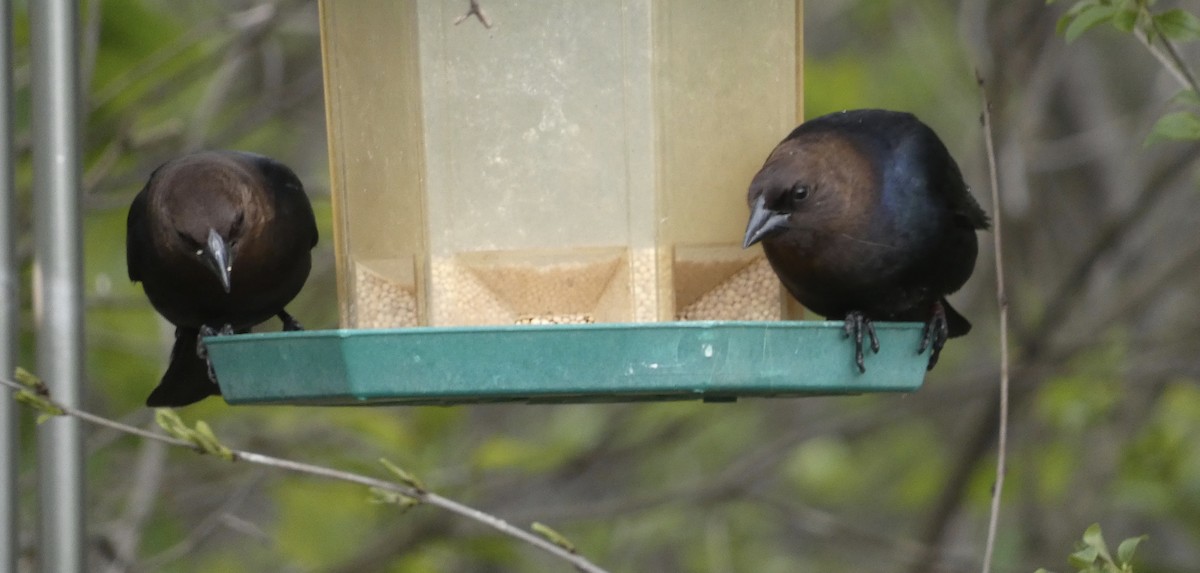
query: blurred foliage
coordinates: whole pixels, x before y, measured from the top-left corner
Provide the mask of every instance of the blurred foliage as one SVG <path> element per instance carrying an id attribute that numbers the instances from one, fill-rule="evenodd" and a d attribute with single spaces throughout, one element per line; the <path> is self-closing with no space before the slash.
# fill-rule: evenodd
<path id="1" fill-rule="evenodd" d="M 806 115 L 863 106 L 914 111 L 943 137 L 981 199 L 987 196 L 975 68 L 985 75 L 996 110 L 1015 355 L 1011 451 L 995 571 L 1028 571 L 1058 560 L 1087 524 L 1102 520 L 1111 531 L 1150 533 L 1156 549 L 1139 557 L 1138 573 L 1190 572 L 1200 560 L 1200 333 L 1198 195 L 1195 191 L 1194 94 L 1183 93 L 1157 58 L 1101 24 L 1174 42 L 1181 63 L 1197 59 L 1193 21 L 1173 6 L 1112 0 L 1046 7 L 1044 0 L 830 0 L 806 3 Z M 912 395 L 624 405 L 334 409 L 230 406 L 213 399 L 187 409 L 187 419 L 205 419 L 226 445 L 383 477 L 392 475 L 376 461 L 387 457 L 435 490 L 517 524 L 549 523 L 585 555 L 610 571 L 754 572 L 963 571 L 979 567 L 993 473 L 996 319 L 988 235 L 983 235 L 976 275 L 954 301 L 976 325 L 970 336 L 952 341 L 922 390 Z M 201 147 L 241 148 L 271 155 L 295 167 L 314 202 L 322 234 L 309 284 L 290 308 L 309 329 L 337 327 L 317 14 L 314 0 L 257 1 L 93 0 L 82 4 L 87 119 L 84 180 L 87 326 L 87 409 L 135 424 L 154 424 L 142 402 L 164 368 L 171 332 L 124 274 L 124 211 L 153 168 L 169 157 Z M 426 508 L 374 504 L 364 489 L 266 471 L 187 452 L 162 450 L 103 431 L 88 431 L 88 508 L 92 563 L 97 571 L 385 571 L 393 573 L 563 570 L 563 564 L 480 526 Z M 28 153 L 28 23 L 18 1 L 15 25 L 21 223 L 28 230 L 32 182 Z M 22 527 L 27 566 L 35 560 L 34 424 L 30 413 L 23 423 Z M 33 365 L 32 334 L 26 327 L 23 364 Z M 1148 150 L 1140 144 L 1150 131 L 1166 138 Z M 25 288 L 22 303 L 29 326 L 31 299 Z M 28 274 L 30 251 L 27 235 L 21 245 Z M 1054 36 L 1061 17 L 1070 40 Z"/>
<path id="2" fill-rule="evenodd" d="M 1167 65 L 1176 67 L 1190 85 L 1179 92 L 1175 99 L 1177 104 L 1195 110 L 1200 109 L 1200 98 L 1195 77 L 1179 56 L 1172 42 L 1192 42 L 1200 39 L 1200 18 L 1185 9 L 1177 8 L 1153 11 L 1156 0 L 1082 0 L 1075 3 L 1058 21 L 1058 31 L 1071 43 L 1085 32 L 1099 25 L 1108 24 L 1119 31 L 1136 35 L 1153 51 L 1158 50 Z M 1145 142 L 1147 146 L 1159 140 L 1200 140 L 1200 114 L 1195 111 L 1177 111 L 1163 115 L 1157 122 Z"/>
<path id="3" fill-rule="evenodd" d="M 1103 537 L 1099 524 L 1092 524 L 1084 533 L 1078 549 L 1068 557 L 1068 561 L 1079 573 L 1135 573 L 1131 562 L 1137 548 L 1147 537 L 1143 536 L 1125 539 L 1119 544 L 1115 560 Z M 1036 573 L 1053 573 L 1045 569 L 1038 569 Z"/>

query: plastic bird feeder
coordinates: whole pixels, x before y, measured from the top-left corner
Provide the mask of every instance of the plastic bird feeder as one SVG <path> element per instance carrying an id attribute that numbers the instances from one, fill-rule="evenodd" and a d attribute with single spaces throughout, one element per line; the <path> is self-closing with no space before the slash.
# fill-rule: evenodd
<path id="1" fill-rule="evenodd" d="M 209 348 L 221 380 L 234 373 L 239 384 L 224 384 L 225 399 L 232 403 L 303 403 L 333 405 L 374 404 L 450 404 L 521 401 L 549 403 L 696 399 L 726 401 L 741 397 L 764 397 L 916 390 L 922 381 L 927 358 L 915 355 L 921 334 L 920 324 L 878 324 L 881 352 L 868 358 L 868 372 L 859 374 L 839 322 L 696 322 L 638 324 L 540 325 L 326 331 L 257 334 L 212 338 Z"/>
<path id="2" fill-rule="evenodd" d="M 320 1 L 341 331 L 247 335 L 211 340 L 211 353 L 227 399 L 232 402 L 352 402 L 456 403 L 504 400 L 576 401 L 911 390 L 921 382 L 924 360 L 912 351 L 870 357 L 867 376 L 857 375 L 839 325 L 777 322 L 796 315 L 759 249 L 739 246 L 746 221 L 745 188 L 765 156 L 801 117 L 802 3 L 798 0 L 763 0 L 752 8 L 719 0 L 629 0 L 621 3 L 568 0 L 481 3 L 486 18 L 463 17 L 469 3 L 438 0 Z M 881 335 L 915 339 L 920 330 L 903 328 Z"/>

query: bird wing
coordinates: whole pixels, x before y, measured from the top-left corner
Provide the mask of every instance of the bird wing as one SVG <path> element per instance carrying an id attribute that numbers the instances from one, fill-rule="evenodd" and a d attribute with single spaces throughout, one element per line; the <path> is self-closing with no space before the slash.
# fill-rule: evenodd
<path id="1" fill-rule="evenodd" d="M 275 205 L 285 219 L 297 221 L 308 227 L 308 233 L 312 237 L 310 249 L 316 246 L 318 239 L 318 231 L 313 209 L 300 180 L 290 169 L 280 164 L 276 164 L 283 168 L 276 173 L 283 179 L 272 184 L 277 191 Z"/>
<path id="2" fill-rule="evenodd" d="M 278 192 L 275 203 L 277 209 L 282 211 L 282 215 L 292 221 L 300 222 L 308 228 L 308 232 L 312 237 L 312 244 L 308 248 L 317 247 L 317 217 L 313 215 L 312 206 L 301 182 L 299 177 L 285 165 L 280 164 L 282 181 L 276 188 Z"/>
<path id="3" fill-rule="evenodd" d="M 953 214 L 956 220 L 973 230 L 987 230 L 990 226 L 989 218 L 986 213 L 975 199 L 966 183 L 958 166 L 951 158 L 947 166 L 946 181 L 947 197 Z"/>
<path id="4" fill-rule="evenodd" d="M 147 243 L 148 239 L 145 235 L 146 225 L 145 216 L 147 191 L 149 184 L 138 193 L 131 205 L 127 218 L 126 252 L 127 264 L 127 270 L 130 280 L 136 282 L 142 280 L 142 265 L 141 252 Z"/>
<path id="5" fill-rule="evenodd" d="M 243 152 L 237 152 L 247 158 L 257 166 L 268 187 L 274 190 L 274 206 L 284 219 L 301 221 L 308 227 L 308 231 L 312 238 L 310 248 L 315 247 L 318 241 L 318 231 L 314 213 L 309 199 L 299 178 L 291 168 L 280 162 L 265 156 Z"/>

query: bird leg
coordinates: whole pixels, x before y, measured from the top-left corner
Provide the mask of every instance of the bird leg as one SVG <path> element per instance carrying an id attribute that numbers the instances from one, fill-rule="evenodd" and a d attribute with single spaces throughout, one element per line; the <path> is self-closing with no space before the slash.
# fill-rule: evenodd
<path id="1" fill-rule="evenodd" d="M 864 330 L 868 336 L 871 350 L 875 353 L 879 353 L 879 344 L 873 322 L 860 311 L 851 311 L 845 316 L 844 329 L 846 336 L 855 339 L 855 362 L 861 374 L 865 372 L 863 345 Z"/>
<path id="2" fill-rule="evenodd" d="M 197 337 L 196 352 L 197 356 L 205 363 L 209 380 L 215 385 L 218 384 L 214 369 L 208 353 L 207 347 L 202 340 L 206 337 L 230 335 L 236 333 L 230 324 L 226 324 L 218 330 L 206 325 L 202 325 L 199 329 L 199 336 Z"/>
<path id="3" fill-rule="evenodd" d="M 291 315 L 285 310 L 281 310 L 277 315 L 283 323 L 283 331 L 300 331 L 304 330 L 301 324 Z"/>
<path id="4" fill-rule="evenodd" d="M 932 306 L 932 313 L 930 319 L 926 322 L 923 332 L 922 341 L 918 350 L 918 354 L 923 353 L 927 348 L 931 348 L 931 355 L 927 367 L 927 371 L 932 369 L 938 361 L 941 351 L 949 337 L 949 326 L 944 307 L 940 301 L 935 301 Z"/>

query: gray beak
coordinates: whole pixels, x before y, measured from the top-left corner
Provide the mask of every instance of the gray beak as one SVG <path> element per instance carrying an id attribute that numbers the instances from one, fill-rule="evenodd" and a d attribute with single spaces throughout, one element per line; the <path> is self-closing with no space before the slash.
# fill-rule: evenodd
<path id="1" fill-rule="evenodd" d="M 208 264 L 220 280 L 225 292 L 229 294 L 231 287 L 232 255 L 224 239 L 215 230 L 210 229 L 207 239 L 206 252 Z"/>
<path id="2" fill-rule="evenodd" d="M 765 207 L 765 198 L 760 195 L 755 201 L 752 207 L 749 220 L 744 237 L 743 248 L 747 248 L 772 235 L 782 232 L 788 228 L 788 214 L 775 212 Z"/>

